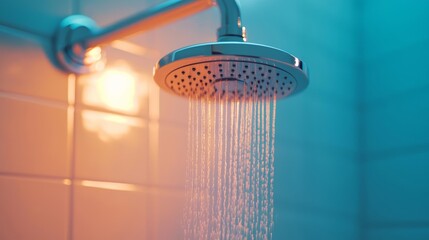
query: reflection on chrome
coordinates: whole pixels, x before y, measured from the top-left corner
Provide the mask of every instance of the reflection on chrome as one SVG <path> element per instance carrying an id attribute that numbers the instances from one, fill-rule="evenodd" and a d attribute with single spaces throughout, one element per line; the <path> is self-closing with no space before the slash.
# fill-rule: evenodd
<path id="1" fill-rule="evenodd" d="M 84 60 L 83 58 L 84 63 L 89 65 L 95 63 L 100 60 L 102 59 L 103 55 L 101 47 L 97 46 L 87 50 L 85 53 Z"/>

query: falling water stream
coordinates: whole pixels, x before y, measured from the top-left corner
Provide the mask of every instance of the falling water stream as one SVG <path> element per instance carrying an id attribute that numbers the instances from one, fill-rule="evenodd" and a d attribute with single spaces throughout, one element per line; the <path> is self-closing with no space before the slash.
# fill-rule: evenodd
<path id="1" fill-rule="evenodd" d="M 187 203 L 184 216 L 185 239 L 199 240 L 210 239 L 271 239 L 273 227 L 273 189 L 274 167 L 274 147 L 276 100 L 272 99 L 230 100 L 226 98 L 215 98 L 213 99 L 190 99 L 189 103 L 187 181 L 186 185 Z"/>

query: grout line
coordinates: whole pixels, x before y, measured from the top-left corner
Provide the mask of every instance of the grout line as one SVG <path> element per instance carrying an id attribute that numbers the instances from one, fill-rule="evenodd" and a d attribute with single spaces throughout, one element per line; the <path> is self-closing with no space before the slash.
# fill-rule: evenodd
<path id="1" fill-rule="evenodd" d="M 365 6 L 364 5 L 365 3 L 359 0 L 354 1 L 357 9 L 356 14 L 358 24 L 356 27 L 356 32 L 358 40 L 357 47 L 357 52 L 358 60 L 356 64 L 357 79 L 362 79 L 362 83 L 363 87 L 356 86 L 358 104 L 357 111 L 357 128 L 356 126 L 357 134 L 357 144 L 358 154 L 357 152 L 358 182 L 357 191 L 359 192 L 358 197 L 358 217 L 357 221 L 358 233 L 358 240 L 366 240 L 366 230 L 364 224 L 366 220 L 366 192 L 365 169 L 365 157 L 363 153 L 366 135 L 365 129 L 365 106 L 364 101 L 366 85 L 365 78 L 365 70 L 363 67 L 363 59 L 365 58 L 364 51 L 364 27 L 365 29 L 364 21 L 359 21 L 363 18 Z"/>
<path id="2" fill-rule="evenodd" d="M 146 116 L 137 115 L 129 114 L 117 111 L 107 109 L 107 108 L 100 107 L 82 104 L 83 103 L 76 103 L 75 107 L 77 111 L 81 112 L 84 111 L 88 111 L 100 113 L 117 115 L 120 116 L 128 118 L 132 118 L 138 120 L 144 121 L 148 121 L 148 117 Z"/>
<path id="3" fill-rule="evenodd" d="M 34 179 L 47 180 L 55 180 L 62 181 L 69 178 L 66 177 L 54 176 L 45 175 L 41 175 L 29 173 L 8 172 L 0 172 L 0 176 L 11 177 L 30 178 Z"/>
<path id="4" fill-rule="evenodd" d="M 147 191 L 175 191 L 180 192 L 185 190 L 185 188 L 183 187 L 174 186 L 170 186 L 155 184 L 142 184 L 126 182 L 122 182 L 114 181 L 115 182 L 109 181 L 96 179 L 86 178 L 78 178 L 74 178 L 75 185 L 84 186 L 87 184 L 82 184 L 82 182 L 86 182 L 84 181 L 95 183 L 92 185 L 96 185 L 98 184 L 101 186 L 111 184 L 116 185 L 114 184 L 122 185 L 126 185 L 131 186 L 136 189 Z"/>
<path id="5" fill-rule="evenodd" d="M 134 115 L 115 111 L 100 107 L 87 105 L 81 103 L 77 103 L 75 107 L 76 111 L 79 112 L 88 111 L 100 113 L 104 114 L 108 114 L 117 115 L 123 117 L 137 120 L 142 122 L 146 124 L 154 124 L 167 125 L 177 127 L 187 127 L 185 123 L 170 120 L 166 119 L 152 119 L 148 116 Z"/>
<path id="6" fill-rule="evenodd" d="M 146 191 L 159 191 L 172 192 L 170 191 L 181 192 L 186 189 L 183 187 L 178 187 L 161 185 L 153 184 L 141 184 L 125 182 L 115 182 L 104 180 L 93 179 L 87 178 L 76 178 L 78 177 L 71 178 L 56 176 L 43 175 L 27 173 L 11 172 L 0 172 L 0 176 L 7 177 L 30 178 L 28 179 L 46 180 L 59 181 L 63 182 L 65 180 L 73 180 L 75 186 L 83 186 L 81 181 L 86 181 L 98 183 L 103 184 L 123 184 L 133 186 L 134 188 Z"/>
<path id="7" fill-rule="evenodd" d="M 429 228 L 429 221 L 425 220 L 419 221 L 409 221 L 400 220 L 396 221 L 381 221 L 369 223 L 364 224 L 368 228 L 377 229 L 387 229 L 391 228 L 395 229 L 404 228 L 408 229 L 411 228 Z"/>
<path id="8" fill-rule="evenodd" d="M 43 105 L 52 106 L 50 107 L 64 108 L 68 106 L 67 102 L 65 101 L 63 102 L 59 100 L 55 100 L 41 97 L 37 97 L 9 92 L 4 91 L 0 90 L 0 97 L 21 101 L 38 104 Z"/>
<path id="9" fill-rule="evenodd" d="M 68 116 L 68 132 L 67 136 L 68 140 L 68 146 L 70 162 L 70 176 L 71 182 L 70 186 L 69 207 L 69 212 L 68 239 L 73 240 L 73 232 L 74 228 L 73 224 L 74 218 L 74 207 L 75 173 L 75 159 L 76 131 L 75 133 L 76 127 L 76 111 L 75 106 L 76 86 L 77 82 L 76 80 L 77 76 L 70 74 L 68 78 L 69 83 L 68 86 L 73 87 L 73 91 L 69 91 L 69 95 L 68 97 L 69 101 Z"/>

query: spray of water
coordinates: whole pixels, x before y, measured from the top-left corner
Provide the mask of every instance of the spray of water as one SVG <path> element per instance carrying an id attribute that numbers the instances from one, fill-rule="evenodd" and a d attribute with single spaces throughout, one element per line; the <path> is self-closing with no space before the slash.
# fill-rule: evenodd
<path id="1" fill-rule="evenodd" d="M 276 103 L 275 99 L 262 99 L 258 98 L 237 101 L 225 98 L 215 98 L 213 99 L 189 99 L 189 103 L 187 181 L 186 185 L 187 203 L 184 216 L 185 239 L 271 239 L 273 227 L 273 190 L 274 168 L 274 143 Z"/>

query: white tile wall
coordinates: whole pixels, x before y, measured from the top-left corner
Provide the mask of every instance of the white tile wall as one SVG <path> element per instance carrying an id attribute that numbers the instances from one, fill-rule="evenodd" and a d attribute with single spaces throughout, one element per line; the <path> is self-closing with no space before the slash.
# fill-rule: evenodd
<path id="1" fill-rule="evenodd" d="M 44 98 L 66 102 L 68 94 L 68 86 L 67 75 L 54 67 L 49 60 L 46 53 L 47 49 L 43 49 L 50 47 L 48 38 L 45 38 L 4 27 L 0 24 L 0 70 L 1 74 L 0 81 L 0 91 L 3 91 Z M 0 11 L 4 11 L 8 7 L 0 7 Z"/>
<path id="2" fill-rule="evenodd" d="M 183 191 L 165 191 L 152 191 L 151 198 L 152 203 L 150 212 L 151 214 L 149 218 L 151 222 L 147 224 L 150 226 L 150 235 L 149 239 L 166 240 L 176 240 L 183 239 L 183 229 L 182 225 L 183 215 L 183 211 L 185 204 L 185 199 Z"/>
<path id="3" fill-rule="evenodd" d="M 157 185 L 180 188 L 184 189 L 185 183 L 186 164 L 187 142 L 187 128 L 183 126 L 167 125 L 160 125 L 159 132 L 158 159 L 154 160 L 157 162 L 152 162 L 154 166 L 154 176 L 153 183 Z"/>
<path id="4" fill-rule="evenodd" d="M 69 147 L 70 141 L 68 129 L 68 113 L 66 104 L 53 103 L 28 97 L 24 97 L 12 94 L 0 93 L 0 172 L 47 176 L 66 177 L 70 177 L 70 154 Z"/>
<path id="5" fill-rule="evenodd" d="M 94 18 L 102 27 L 160 2 L 156 0 L 142 2 L 131 0 L 126 4 L 113 1 L 68 1 L 56 2 L 48 0 L 30 4 L 24 0 L 0 2 L 0 51 L 8 54 L 0 56 L 0 139 L 0 191 L 9 193 L 7 198 L 0 198 L 0 209 L 9 215 L 0 215 L 0 226 L 18 226 L 30 230 L 20 232 L 22 238 L 15 238 L 12 231 L 0 231 L 0 238 L 8 240 L 33 239 L 62 240 L 133 239 L 181 239 L 183 232 L 181 221 L 184 198 L 187 110 L 187 101 L 160 91 L 149 82 L 153 66 L 160 57 L 174 49 L 195 43 L 213 41 L 220 21 L 218 10 L 214 8 L 199 14 L 127 39 L 143 48 L 143 54 L 131 54 L 111 47 L 107 49 L 109 67 L 116 67 L 125 61 L 129 69 L 136 74 L 138 93 L 129 101 L 123 100 L 128 96 L 117 93 L 121 88 L 113 88 L 118 101 L 109 102 L 97 86 L 101 76 L 91 75 L 78 77 L 75 85 L 73 78 L 55 69 L 48 60 L 49 39 L 60 19 L 72 12 L 82 13 Z M 279 166 L 276 193 L 280 199 L 276 204 L 276 239 L 284 239 L 286 235 L 294 239 L 357 239 L 356 170 L 356 108 L 357 95 L 354 64 L 356 19 L 353 13 L 354 1 L 333 0 L 326 2 L 308 1 L 285 3 L 281 1 L 272 1 L 262 4 L 252 1 L 243 1 L 244 24 L 249 28 L 249 40 L 282 48 L 292 52 L 314 66 L 310 88 L 304 94 L 278 104 L 277 143 Z M 37 224 L 49 223 L 38 229 L 30 224 L 35 217 L 13 212 L 14 208 L 35 209 L 34 205 L 50 214 Z M 65 182 L 40 176 L 68 178 Z M 37 35 L 9 30 L 17 28 Z M 138 103 L 137 107 L 128 108 L 131 103 Z M 56 229 L 45 231 L 46 225 Z M 59 191 L 64 200 L 58 200 Z M 280 27 L 271 27 L 271 23 Z"/>
<path id="6" fill-rule="evenodd" d="M 33 239 L 56 240 L 64 240 L 68 239 L 69 226 L 68 224 L 69 220 L 70 186 L 67 184 L 69 180 L 57 179 L 47 179 L 27 178 L 1 175 L 0 178 L 0 187 L 1 191 L 0 204 L 0 239 L 5 240 L 24 240 Z"/>
<path id="7" fill-rule="evenodd" d="M 148 184 L 150 179 L 149 150 L 149 145 L 148 126 L 146 121 L 141 119 L 113 114 L 87 110 L 77 111 L 76 117 L 75 144 L 75 177 L 81 179 L 90 179 L 102 181 L 134 183 L 139 184 Z"/>
<path id="8" fill-rule="evenodd" d="M 120 184 L 101 182 L 97 182 L 79 181 L 75 187 L 74 195 L 73 218 L 73 239 L 86 240 L 106 240 L 129 239 L 150 239 L 148 236 L 148 229 L 147 225 L 150 220 L 148 210 L 150 209 L 148 205 L 148 194 L 137 186 L 128 184 Z"/>

